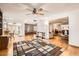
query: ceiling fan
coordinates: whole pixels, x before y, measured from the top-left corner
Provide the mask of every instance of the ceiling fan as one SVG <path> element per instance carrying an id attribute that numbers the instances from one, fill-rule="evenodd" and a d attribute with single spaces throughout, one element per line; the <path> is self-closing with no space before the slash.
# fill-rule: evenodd
<path id="1" fill-rule="evenodd" d="M 32 14 L 35 15 L 44 15 L 43 10 L 44 12 L 43 8 L 38 8 L 40 9 L 34 8 L 32 10 L 30 9 L 25 9 L 32 12 L 25 15 L 29 15 Z"/>
<path id="2" fill-rule="evenodd" d="M 37 15 L 43 15 L 41 16 L 45 15 L 45 12 L 49 12 L 43 8 L 40 8 L 40 6 L 44 5 L 42 4 L 36 4 L 38 5 L 34 4 L 28 4 L 30 3 L 26 4 L 22 4 L 24 3 L 18 5 L 22 6 L 22 7 L 27 11 L 29 12 L 25 14 L 28 15 L 32 15 L 30 14 Z M 27 7 L 26 8 L 26 6 L 27 6 Z"/>

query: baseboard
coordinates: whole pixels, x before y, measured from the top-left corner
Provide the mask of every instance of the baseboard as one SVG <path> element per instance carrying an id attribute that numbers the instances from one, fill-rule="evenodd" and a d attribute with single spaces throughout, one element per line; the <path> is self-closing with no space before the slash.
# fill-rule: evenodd
<path id="1" fill-rule="evenodd" d="M 76 45 L 68 44 L 71 46 L 77 48 L 79 48 L 79 46 L 74 46 Z"/>

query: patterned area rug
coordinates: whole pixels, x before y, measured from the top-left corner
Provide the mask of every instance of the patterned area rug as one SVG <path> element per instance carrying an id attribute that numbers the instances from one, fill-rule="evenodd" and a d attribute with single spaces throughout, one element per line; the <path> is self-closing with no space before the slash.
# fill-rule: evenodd
<path id="1" fill-rule="evenodd" d="M 55 45 L 49 44 L 45 44 L 47 43 L 40 41 L 42 40 L 35 40 L 27 42 L 23 41 L 16 43 L 13 44 L 13 48 L 14 46 L 13 51 L 13 56 L 59 56 L 64 50 L 64 49 Z"/>

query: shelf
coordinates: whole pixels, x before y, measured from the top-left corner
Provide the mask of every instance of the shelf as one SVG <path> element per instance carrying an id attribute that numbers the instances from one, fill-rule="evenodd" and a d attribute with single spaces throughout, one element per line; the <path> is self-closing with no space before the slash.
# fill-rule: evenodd
<path id="1" fill-rule="evenodd" d="M 2 29 L 1 27 L 0 29 Z"/>
<path id="2" fill-rule="evenodd" d="M 0 10 L 0 35 L 2 35 L 3 28 L 2 17 L 2 12 Z"/>

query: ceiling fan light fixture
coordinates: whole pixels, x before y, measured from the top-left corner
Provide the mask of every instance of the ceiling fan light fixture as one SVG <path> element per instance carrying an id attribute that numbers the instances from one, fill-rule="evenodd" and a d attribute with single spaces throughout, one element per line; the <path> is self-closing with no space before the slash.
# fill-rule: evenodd
<path id="1" fill-rule="evenodd" d="M 35 7 L 33 10 L 33 14 L 36 14 L 37 11 Z"/>
<path id="2" fill-rule="evenodd" d="M 37 10 L 39 11 L 43 11 L 43 9 L 41 8 L 39 9 Z"/>

